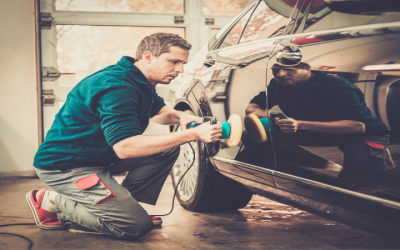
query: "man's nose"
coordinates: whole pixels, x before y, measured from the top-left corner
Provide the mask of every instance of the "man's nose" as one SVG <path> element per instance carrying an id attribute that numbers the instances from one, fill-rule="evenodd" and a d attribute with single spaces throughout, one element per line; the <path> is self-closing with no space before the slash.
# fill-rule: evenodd
<path id="1" fill-rule="evenodd" d="M 176 71 L 179 73 L 183 73 L 184 72 L 184 68 L 183 64 L 179 64 L 176 68 Z"/>
<path id="2" fill-rule="evenodd" d="M 286 75 L 286 71 L 284 70 L 279 70 L 277 73 L 277 77 L 282 77 Z"/>

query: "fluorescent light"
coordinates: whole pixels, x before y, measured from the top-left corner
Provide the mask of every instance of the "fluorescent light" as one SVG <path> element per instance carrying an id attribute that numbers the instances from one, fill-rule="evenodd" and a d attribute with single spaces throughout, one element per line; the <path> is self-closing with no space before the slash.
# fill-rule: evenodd
<path id="1" fill-rule="evenodd" d="M 400 64 L 384 64 L 382 65 L 368 65 L 362 68 L 363 70 L 370 71 L 378 71 L 395 70 L 400 70 Z"/>

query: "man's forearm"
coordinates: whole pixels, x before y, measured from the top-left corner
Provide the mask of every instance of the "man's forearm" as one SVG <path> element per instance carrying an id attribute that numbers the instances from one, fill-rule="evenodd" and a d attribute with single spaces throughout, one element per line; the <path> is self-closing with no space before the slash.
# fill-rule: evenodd
<path id="1" fill-rule="evenodd" d="M 247 107 L 245 111 L 246 116 L 247 115 L 251 113 L 253 113 L 258 117 L 268 117 L 268 111 L 266 110 L 261 109 L 257 104 L 251 103 L 247 106 Z"/>
<path id="2" fill-rule="evenodd" d="M 179 124 L 180 116 L 183 112 L 181 111 L 176 110 L 168 106 L 164 106 L 158 113 L 158 114 L 151 119 L 153 121 L 159 124 L 166 125 L 172 125 Z"/>
<path id="3" fill-rule="evenodd" d="M 179 111 L 167 106 L 164 106 L 158 113 L 158 114 L 151 119 L 154 122 L 164 125 L 172 125 L 179 124 L 182 126 L 182 130 L 185 130 L 185 127 L 187 123 L 194 121 L 200 122 L 204 120 L 200 117 L 196 117 L 198 116 L 191 115 L 182 111 Z"/>
<path id="4" fill-rule="evenodd" d="M 222 134 L 222 124 L 215 124 L 205 123 L 194 128 L 163 135 L 139 135 L 130 137 L 116 143 L 113 147 L 114 151 L 120 159 L 124 159 L 145 156 L 162 152 L 176 147 L 191 141 L 197 140 L 208 143 L 218 141 Z"/>
<path id="5" fill-rule="evenodd" d="M 365 127 L 364 123 L 356 121 L 348 120 L 343 120 L 339 121 L 326 122 L 304 121 L 297 121 L 298 123 L 298 130 L 302 130 L 307 131 L 324 133 L 333 134 L 361 134 L 365 133 Z"/>
<path id="6" fill-rule="evenodd" d="M 162 152 L 171 149 L 188 142 L 192 141 L 197 140 L 196 135 L 191 129 L 184 131 L 162 135 L 139 135 L 132 137 L 126 139 L 121 141 L 114 145 L 114 150 L 120 159 L 124 159 L 145 156 L 154 154 Z"/>

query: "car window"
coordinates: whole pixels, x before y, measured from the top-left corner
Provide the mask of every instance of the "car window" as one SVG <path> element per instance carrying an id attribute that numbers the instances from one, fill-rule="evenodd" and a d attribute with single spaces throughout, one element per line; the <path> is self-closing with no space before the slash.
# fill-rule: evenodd
<path id="1" fill-rule="evenodd" d="M 231 28 L 232 23 L 234 23 L 237 19 L 238 18 L 233 18 L 233 19 L 217 32 L 215 36 L 216 36 L 216 39 L 219 39 L 226 31 L 230 26 Z M 251 12 L 254 8 L 256 4 L 255 2 L 252 3 L 248 5 L 250 6 L 248 6 L 239 13 L 236 17 L 239 17 L 244 15 L 243 13 Z"/>
<path id="2" fill-rule="evenodd" d="M 304 32 L 309 32 L 321 30 L 325 30 L 339 28 L 361 25 L 377 23 L 384 23 L 389 22 L 400 21 L 400 14 L 396 13 L 380 15 L 363 15 L 342 13 L 334 11 L 324 5 L 326 3 L 320 2 L 318 6 L 313 6 L 310 11 L 304 26 Z"/>
<path id="3" fill-rule="evenodd" d="M 334 11 L 328 8 L 324 8 L 323 10 L 314 14 L 309 14 L 305 26 L 304 32 L 308 32 L 321 30 L 325 30 L 339 28 L 354 26 L 367 24 L 371 22 L 379 16 L 373 15 L 359 15 L 342 13 Z"/>
<path id="4" fill-rule="evenodd" d="M 267 5 L 265 1 L 261 1 L 257 8 L 254 12 L 247 25 L 244 31 L 240 40 L 240 44 L 245 43 L 251 42 L 256 40 L 265 39 L 274 36 L 282 35 L 285 28 L 288 22 L 289 18 L 272 9 L 271 7 Z"/>
<path id="5" fill-rule="evenodd" d="M 237 42 L 241 33 L 249 18 L 254 9 L 255 8 L 252 8 L 247 11 L 247 12 L 234 26 L 229 32 L 219 46 L 219 48 L 222 48 L 231 46 L 237 44 Z M 218 37 L 218 32 L 217 35 Z"/>

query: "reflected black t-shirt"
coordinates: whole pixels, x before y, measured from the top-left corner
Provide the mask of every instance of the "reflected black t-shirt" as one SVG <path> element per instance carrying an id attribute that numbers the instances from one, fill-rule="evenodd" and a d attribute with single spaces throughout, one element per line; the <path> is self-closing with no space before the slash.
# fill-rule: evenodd
<path id="1" fill-rule="evenodd" d="M 367 106 L 362 91 L 351 83 L 343 79 L 333 76 L 328 75 L 324 72 L 313 72 L 316 74 L 305 85 L 294 87 L 285 87 L 280 84 L 273 78 L 268 86 L 268 108 L 278 105 L 285 115 L 294 119 L 308 121 L 320 121 L 325 122 L 343 120 L 352 120 L 361 122 L 365 124 L 366 130 L 365 135 L 388 135 L 390 132 L 386 125 L 378 118 L 372 115 L 371 111 Z M 263 91 L 252 99 L 250 103 L 254 103 L 264 110 L 266 107 L 266 92 Z"/>

